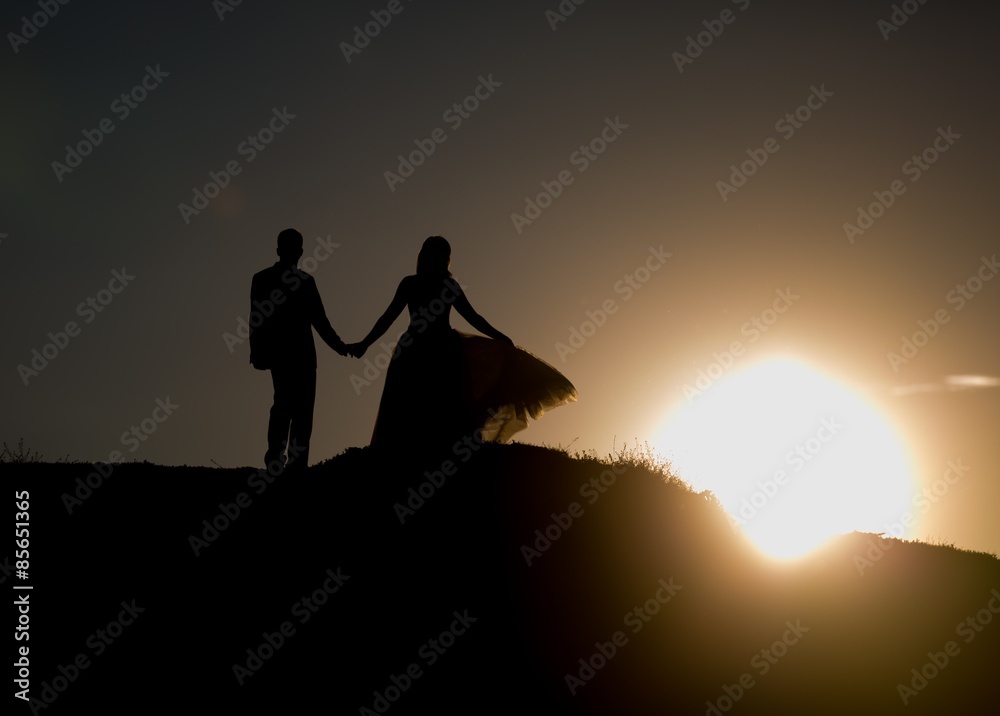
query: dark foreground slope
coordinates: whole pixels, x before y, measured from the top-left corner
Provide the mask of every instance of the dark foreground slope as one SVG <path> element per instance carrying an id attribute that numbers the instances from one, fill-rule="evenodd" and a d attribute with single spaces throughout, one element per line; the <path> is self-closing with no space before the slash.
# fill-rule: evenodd
<path id="1" fill-rule="evenodd" d="M 297 476 L 265 482 L 251 471 L 124 464 L 89 494 L 76 482 L 94 468 L 75 464 L 1 466 L 5 487 L 30 491 L 30 572 L 26 582 L 5 574 L 5 584 L 31 584 L 29 642 L 30 678 L 36 713 L 146 713 L 154 710 L 193 713 L 479 713 L 996 714 L 1000 658 L 1000 561 L 947 548 L 850 535 L 790 566 L 758 558 L 733 532 L 712 499 L 638 468 L 618 468 L 536 447 L 490 445 L 452 457 L 458 469 L 409 514 L 396 507 L 426 480 L 424 468 L 396 467 L 366 450 L 353 450 Z"/>

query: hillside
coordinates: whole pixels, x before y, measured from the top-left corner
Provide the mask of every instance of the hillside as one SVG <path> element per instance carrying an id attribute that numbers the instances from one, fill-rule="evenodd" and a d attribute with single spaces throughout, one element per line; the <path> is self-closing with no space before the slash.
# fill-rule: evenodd
<path id="1" fill-rule="evenodd" d="M 154 707 L 195 713 L 301 713 L 361 713 L 886 714 L 995 713 L 999 699 L 994 682 L 1000 649 L 1000 562 L 991 556 L 855 533 L 793 564 L 768 562 L 733 532 L 715 500 L 628 458 L 615 464 L 525 445 L 487 445 L 418 467 L 356 448 L 310 469 L 305 476 L 267 480 L 252 470 L 121 464 L 91 492 L 79 487 L 94 466 L 73 463 L 1 465 L 5 485 L 30 492 L 30 663 L 32 686 L 35 713 L 76 713 L 99 704 L 103 714 L 144 713 Z"/>

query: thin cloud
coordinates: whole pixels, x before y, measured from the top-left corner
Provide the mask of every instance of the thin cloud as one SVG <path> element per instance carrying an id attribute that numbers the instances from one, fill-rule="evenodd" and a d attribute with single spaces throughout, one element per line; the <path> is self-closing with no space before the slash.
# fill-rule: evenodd
<path id="1" fill-rule="evenodd" d="M 993 388 L 1000 387 L 1000 378 L 991 376 L 973 375 L 950 375 L 937 382 L 929 382 L 900 386 L 894 386 L 890 388 L 891 394 L 898 397 L 921 393 L 941 393 Z"/>

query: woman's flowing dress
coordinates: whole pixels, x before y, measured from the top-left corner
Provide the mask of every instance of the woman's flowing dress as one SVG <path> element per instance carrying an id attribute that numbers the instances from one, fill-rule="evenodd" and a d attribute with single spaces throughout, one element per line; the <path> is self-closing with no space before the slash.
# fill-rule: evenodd
<path id="1" fill-rule="evenodd" d="M 495 442 L 508 442 L 514 434 L 548 411 L 578 399 L 576 388 L 557 369 L 526 351 L 499 340 L 460 332 L 449 326 L 450 309 L 461 289 L 451 276 L 432 279 L 412 275 L 403 282 L 411 320 L 408 329 L 399 339 L 388 368 L 371 445 L 388 450 L 407 450 L 449 446 L 466 438 Z"/>

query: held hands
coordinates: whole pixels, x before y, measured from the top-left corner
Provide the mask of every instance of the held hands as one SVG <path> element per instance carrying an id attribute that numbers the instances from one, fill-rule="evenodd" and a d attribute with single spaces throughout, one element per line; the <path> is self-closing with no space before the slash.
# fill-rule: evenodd
<path id="1" fill-rule="evenodd" d="M 363 343 L 359 342 L 346 345 L 346 355 L 360 359 L 365 354 L 367 347 Z"/>
<path id="2" fill-rule="evenodd" d="M 339 340 L 329 342 L 330 347 L 337 353 L 342 356 L 348 356 L 358 358 L 362 357 L 368 348 L 361 342 L 349 344 Z"/>

